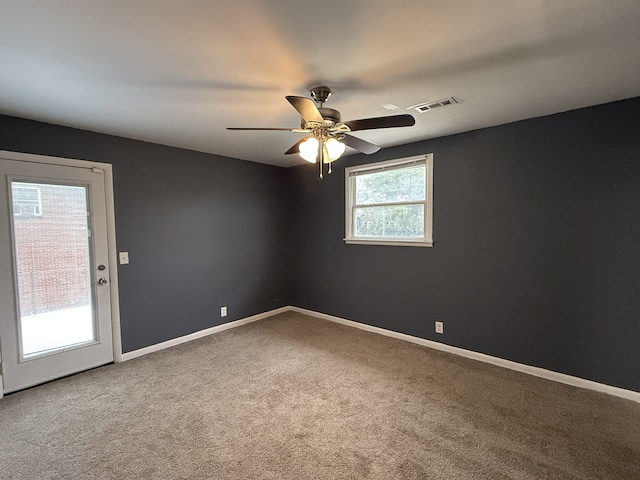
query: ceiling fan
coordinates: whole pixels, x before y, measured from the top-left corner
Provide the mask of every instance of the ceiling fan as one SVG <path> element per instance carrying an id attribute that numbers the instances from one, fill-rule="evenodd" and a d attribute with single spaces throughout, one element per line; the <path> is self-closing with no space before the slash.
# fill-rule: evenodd
<path id="1" fill-rule="evenodd" d="M 227 130 L 261 130 L 286 131 L 309 134 L 294 144 L 285 154 L 299 153 L 302 158 L 312 163 L 319 162 L 320 176 L 323 177 L 323 164 L 329 164 L 328 173 L 331 173 L 331 163 L 341 157 L 347 146 L 366 154 L 372 154 L 380 150 L 379 146 L 351 135 L 349 132 L 372 129 L 413 126 L 415 122 L 413 115 L 405 114 L 354 120 L 342 123 L 340 111 L 322 106 L 332 93 L 328 86 L 316 86 L 309 90 L 314 101 L 306 97 L 292 96 L 285 96 L 290 104 L 297 110 L 301 117 L 301 128 L 270 128 L 228 127 Z"/>

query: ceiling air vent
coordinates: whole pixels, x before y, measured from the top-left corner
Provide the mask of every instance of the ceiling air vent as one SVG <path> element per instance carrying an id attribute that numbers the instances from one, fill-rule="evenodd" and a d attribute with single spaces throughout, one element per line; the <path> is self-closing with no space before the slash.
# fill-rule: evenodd
<path id="1" fill-rule="evenodd" d="M 444 99 L 436 101 L 431 102 L 427 102 L 411 106 L 406 109 L 413 109 L 420 113 L 423 113 L 430 110 L 459 103 L 460 102 L 453 97 L 449 97 Z"/>

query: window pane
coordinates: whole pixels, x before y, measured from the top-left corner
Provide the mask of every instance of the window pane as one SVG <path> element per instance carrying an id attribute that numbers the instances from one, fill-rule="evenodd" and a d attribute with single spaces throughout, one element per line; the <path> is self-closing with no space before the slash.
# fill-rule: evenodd
<path id="1" fill-rule="evenodd" d="M 356 193 L 356 204 L 361 205 L 366 205 L 378 203 L 390 203 L 395 202 L 418 201 L 424 200 L 426 187 L 425 183 L 426 175 L 426 165 L 418 165 L 404 168 L 399 168 L 368 174 L 359 175 L 355 177 Z"/>
<path id="2" fill-rule="evenodd" d="M 420 238 L 424 238 L 424 204 L 417 205 L 385 206 L 363 207 L 354 209 L 354 236 L 377 237 L 389 237 Z"/>

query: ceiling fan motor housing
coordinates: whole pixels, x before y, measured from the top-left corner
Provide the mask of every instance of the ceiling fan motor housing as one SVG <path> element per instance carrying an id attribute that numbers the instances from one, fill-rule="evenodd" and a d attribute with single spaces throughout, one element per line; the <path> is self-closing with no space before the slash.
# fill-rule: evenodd
<path id="1" fill-rule="evenodd" d="M 328 108 L 320 107 L 318 110 L 324 120 L 324 124 L 312 121 L 306 121 L 302 118 L 301 124 L 301 128 L 305 129 L 326 128 L 332 128 L 341 121 L 341 116 L 340 112 L 332 108 Z"/>
<path id="2" fill-rule="evenodd" d="M 334 109 L 322 107 L 318 109 L 325 121 L 325 123 L 330 122 L 333 124 L 339 123 L 341 120 L 341 116 L 340 112 Z"/>

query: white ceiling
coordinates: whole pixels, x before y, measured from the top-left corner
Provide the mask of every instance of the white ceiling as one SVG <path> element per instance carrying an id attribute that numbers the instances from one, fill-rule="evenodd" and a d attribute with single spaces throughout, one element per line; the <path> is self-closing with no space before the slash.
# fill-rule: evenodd
<path id="1" fill-rule="evenodd" d="M 315 1 L 297 0 L 0 0 L 0 113 L 259 162 L 287 166 L 305 162 L 296 155 L 282 154 L 302 135 L 288 132 L 228 132 L 225 127 L 298 127 L 300 117 L 284 98 L 286 94 L 308 96 L 308 87 L 324 82 L 335 92 L 326 106 L 340 110 L 345 120 L 408 112 L 416 115 L 415 127 L 359 132 L 354 135 L 386 147 L 640 95 L 640 2 L 636 0 L 329 0 Z M 453 95 L 463 103 L 420 114 L 403 108 Z M 398 104 L 404 111 L 389 112 L 381 104 Z"/>

